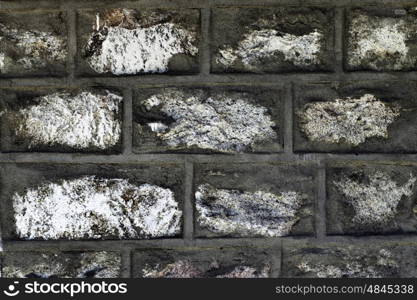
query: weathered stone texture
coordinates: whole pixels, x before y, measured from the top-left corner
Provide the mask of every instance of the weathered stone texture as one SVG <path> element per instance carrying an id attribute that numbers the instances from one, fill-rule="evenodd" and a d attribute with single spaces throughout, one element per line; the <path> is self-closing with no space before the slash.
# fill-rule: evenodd
<path id="1" fill-rule="evenodd" d="M 1 172 L 8 175 L 2 195 L 2 200 L 8 204 L 4 207 L 2 220 L 7 226 L 3 233 L 7 237 L 30 240 L 37 239 L 44 239 L 48 240 L 61 239 L 77 240 L 82 239 L 142 239 L 164 237 L 175 237 L 181 233 L 182 223 L 182 170 L 176 166 L 131 165 L 118 167 L 107 165 L 96 166 L 87 164 L 79 165 L 6 165 Z"/>
<path id="2" fill-rule="evenodd" d="M 122 97 L 120 92 L 103 89 L 56 90 L 36 89 L 32 90 L 22 89 L 1 89 L 0 94 L 0 102 L 1 150 L 6 152 L 37 151 L 60 152 L 111 152 L 120 151 L 122 136 Z"/>
<path id="3" fill-rule="evenodd" d="M 325 9 L 301 8 L 219 8 L 213 10 L 211 34 L 212 42 L 212 69 L 215 73 L 226 72 L 244 72 L 267 73 L 297 71 L 326 71 L 332 69 L 333 55 L 333 12 Z"/>
<path id="4" fill-rule="evenodd" d="M 416 22 L 417 11 L 413 8 L 400 8 L 382 7 L 377 9 L 354 9 L 348 14 L 346 31 L 347 39 L 347 45 L 345 50 L 346 56 L 345 66 L 349 70 L 401 71 L 415 70 L 417 66 L 417 49 L 415 43 L 417 36 L 417 20 Z"/>
<path id="5" fill-rule="evenodd" d="M 326 0 L 288 1 L 224 0 L 158 1 L 32 1 L 0 1 L 0 271 L 3 277 L 82 277 L 197 278 L 332 277 L 417 277 L 417 5 L 405 0 L 330 1 Z"/>
<path id="6" fill-rule="evenodd" d="M 417 133 L 414 129 L 417 124 L 417 113 L 414 108 L 416 99 L 417 83 L 408 81 L 396 82 L 377 82 L 366 81 L 362 82 L 340 82 L 299 85 L 296 89 L 294 128 L 294 147 L 296 151 L 307 152 L 315 152 L 400 153 L 417 153 Z"/>
<path id="7" fill-rule="evenodd" d="M 6 252 L 3 254 L 2 277 L 11 278 L 115 278 L 120 277 L 120 272 L 121 258 L 119 253 L 102 251 L 98 252 Z"/>
<path id="8" fill-rule="evenodd" d="M 416 167 L 406 166 L 366 164 L 356 163 L 336 165 L 328 169 L 327 182 L 328 199 L 327 204 L 327 230 L 329 234 L 358 234 L 381 233 L 417 232 L 416 203 L 415 198 L 417 171 Z"/>
<path id="9" fill-rule="evenodd" d="M 206 236 L 251 237 L 256 236 L 273 237 L 291 235 L 306 235 L 314 233 L 313 219 L 315 202 L 315 186 L 314 181 L 315 173 L 311 166 L 252 164 L 240 165 L 236 164 L 214 165 L 200 164 L 196 170 L 195 193 L 195 215 L 197 236 Z"/>
<path id="10" fill-rule="evenodd" d="M 128 75 L 152 73 L 193 73 L 198 71 L 199 35 L 199 10 L 187 9 L 179 11 L 167 10 L 140 10 L 120 8 L 121 9 L 95 10 L 85 10 L 79 11 L 79 42 L 80 46 L 78 58 L 79 62 L 79 72 L 85 74 L 101 74 Z"/>
<path id="11" fill-rule="evenodd" d="M 66 16 L 65 12 L 51 12 L 0 12 L 0 77 L 9 76 L 65 75 L 68 51 L 67 46 L 67 39 Z"/>
<path id="12" fill-rule="evenodd" d="M 165 89 L 141 89 L 136 91 L 133 110 L 133 144 L 135 152 L 152 152 L 171 151 L 180 152 L 222 152 L 226 153 L 249 152 L 277 152 L 282 150 L 283 108 L 279 90 L 256 89 L 238 88 L 185 89 L 167 88 Z"/>
<path id="13" fill-rule="evenodd" d="M 361 245 L 336 244 L 320 245 L 313 244 L 309 245 L 288 245 L 284 247 L 283 254 L 282 277 L 307 277 L 330 278 L 381 278 L 416 277 L 417 253 L 417 245 L 410 243 L 386 243 L 384 244 L 376 243 L 372 245 L 359 244 Z"/>
<path id="14" fill-rule="evenodd" d="M 276 267 L 273 262 L 273 256 L 279 257 L 279 250 L 267 248 L 243 248 L 220 248 L 222 249 L 210 248 L 168 249 L 164 250 L 158 249 L 149 249 L 141 251 L 136 251 L 133 256 L 133 277 L 150 278 L 262 278 L 271 277 L 272 272 Z"/>

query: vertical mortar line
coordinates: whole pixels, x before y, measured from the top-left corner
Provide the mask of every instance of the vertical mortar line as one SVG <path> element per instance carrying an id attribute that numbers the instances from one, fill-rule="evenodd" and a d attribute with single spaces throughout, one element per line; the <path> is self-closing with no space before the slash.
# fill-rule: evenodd
<path id="1" fill-rule="evenodd" d="M 271 277 L 273 278 L 277 278 L 279 277 L 281 273 L 282 255 L 282 238 L 279 238 L 273 245 L 273 251 L 272 264 Z"/>
<path id="2" fill-rule="evenodd" d="M 123 131 L 122 135 L 123 139 L 123 149 L 122 153 L 125 155 L 128 155 L 132 153 L 132 144 L 133 134 L 132 130 L 133 122 L 133 92 L 131 88 L 123 90 L 123 126 L 122 124 Z"/>
<path id="3" fill-rule="evenodd" d="M 282 277 L 283 263 L 284 259 L 284 255 L 285 239 L 283 238 L 281 238 L 280 251 L 279 268 L 279 273 L 277 277 Z"/>
<path id="4" fill-rule="evenodd" d="M 335 25 L 334 40 L 335 62 L 336 64 L 335 71 L 339 76 L 339 80 L 341 75 L 344 73 L 344 37 L 345 15 L 345 8 L 341 7 L 337 7 L 335 10 Z"/>
<path id="5" fill-rule="evenodd" d="M 194 219 L 193 196 L 193 187 L 194 167 L 193 163 L 185 159 L 185 188 L 184 195 L 185 193 L 184 202 L 184 213 L 183 217 L 184 223 L 183 235 L 185 242 L 192 242 L 194 237 Z"/>
<path id="6" fill-rule="evenodd" d="M 76 13 L 75 9 L 70 8 L 66 10 L 68 21 L 67 19 L 68 39 L 68 54 L 67 65 L 68 77 L 67 77 L 69 86 L 73 84 L 75 75 L 75 59 L 77 52 L 77 29 L 76 31 L 77 26 L 76 24 L 77 20 Z"/>
<path id="7" fill-rule="evenodd" d="M 321 159 L 317 174 L 316 184 L 317 188 L 317 200 L 315 225 L 316 231 L 316 237 L 319 241 L 325 239 L 326 235 L 326 163 Z"/>
<path id="8" fill-rule="evenodd" d="M 293 154 L 293 109 L 294 89 L 294 85 L 291 81 L 286 87 L 285 85 L 281 95 L 284 99 L 284 110 L 283 112 L 284 116 L 282 116 L 284 120 L 283 124 L 284 128 L 284 152 L 288 154 Z"/>
<path id="9" fill-rule="evenodd" d="M 211 70 L 211 66 L 210 57 L 211 57 L 210 50 L 210 39 L 211 41 L 210 30 L 211 8 L 207 7 L 208 8 L 201 8 L 200 12 L 201 16 L 201 31 L 200 54 L 200 75 L 209 75 Z"/>
<path id="10" fill-rule="evenodd" d="M 122 247 L 124 248 L 120 251 L 121 257 L 121 273 L 120 271 L 121 278 L 131 278 L 132 274 L 132 252 L 133 250 L 128 247 Z"/>

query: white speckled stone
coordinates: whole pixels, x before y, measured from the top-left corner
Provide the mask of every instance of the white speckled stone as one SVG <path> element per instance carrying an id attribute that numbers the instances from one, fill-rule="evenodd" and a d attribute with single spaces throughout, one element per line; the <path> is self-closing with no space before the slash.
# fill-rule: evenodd
<path id="1" fill-rule="evenodd" d="M 400 109 L 397 107 L 390 106 L 379 100 L 374 96 L 370 94 L 366 94 L 359 98 L 337 99 L 333 101 L 321 102 L 312 102 L 304 106 L 298 113 L 300 119 L 301 129 L 308 139 L 312 141 L 333 144 L 344 142 L 356 146 L 365 142 L 368 138 L 377 137 L 388 138 L 388 126 L 393 123 L 400 114 Z"/>
<path id="2" fill-rule="evenodd" d="M 28 189 L 23 193 L 14 195 L 12 199 L 15 216 L 17 233 L 20 238 L 27 239 L 74 239 L 115 237 L 116 238 L 151 238 L 169 236 L 173 236 L 179 233 L 181 229 L 181 218 L 182 214 L 171 190 L 148 184 L 136 186 L 123 179 L 105 179 L 92 176 L 85 176 L 80 178 L 44 183 L 36 188 Z"/>
<path id="3" fill-rule="evenodd" d="M 122 100 L 121 96 L 106 91 L 103 95 L 85 91 L 74 95 L 66 92 L 59 92 L 39 97 L 33 100 L 35 104 L 16 110 L 3 111 L 3 116 L 5 120 L 9 120 L 9 124 L 14 124 L 11 129 L 16 137 L 20 139 L 29 141 L 29 149 L 39 146 L 66 146 L 75 149 L 82 149 L 95 148 L 103 150 L 113 147 L 121 140 L 121 121 L 119 117 L 120 104 Z"/>
<path id="4" fill-rule="evenodd" d="M 381 171 L 377 171 L 369 175 L 369 183 L 358 182 L 348 178 L 333 183 L 347 199 L 349 204 L 353 206 L 354 212 L 353 222 L 360 225 L 381 225 L 386 224 L 394 218 L 397 212 L 397 206 L 403 197 L 411 197 L 416 178 L 410 174 L 410 179 L 404 185 L 400 186 L 387 174 Z"/>
<path id="5" fill-rule="evenodd" d="M 267 108 L 253 103 L 241 95 L 216 94 L 215 96 L 206 96 L 200 91 L 195 91 L 191 94 L 184 93 L 181 89 L 168 89 L 161 93 L 152 95 L 141 103 L 148 110 L 155 109 L 161 112 L 175 122 L 150 122 L 146 125 L 156 133 L 157 137 L 173 149 L 190 148 L 194 147 L 224 152 L 244 152 L 258 143 L 267 142 L 272 142 L 278 137 L 274 129 L 276 125 Z M 138 133 L 142 130 L 142 125 L 138 123 Z"/>

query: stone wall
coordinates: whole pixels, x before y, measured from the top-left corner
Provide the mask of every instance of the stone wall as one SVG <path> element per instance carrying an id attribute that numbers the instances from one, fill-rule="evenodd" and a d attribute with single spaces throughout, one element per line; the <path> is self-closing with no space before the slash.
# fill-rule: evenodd
<path id="1" fill-rule="evenodd" d="M 417 277 L 417 2 L 398 0 L 180 0 L 124 1 L 4 0 L 0 2 L 0 166 L 1 276 L 6 277 L 227 277 Z"/>

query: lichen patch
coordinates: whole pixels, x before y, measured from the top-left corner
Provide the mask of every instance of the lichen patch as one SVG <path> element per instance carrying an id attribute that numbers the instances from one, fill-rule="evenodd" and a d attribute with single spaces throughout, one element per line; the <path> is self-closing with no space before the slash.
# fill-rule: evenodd
<path id="1" fill-rule="evenodd" d="M 102 95 L 89 92 L 81 92 L 75 95 L 65 92 L 58 92 L 33 99 L 36 104 L 34 104 L 16 111 L 5 111 L 5 118 L 8 119 L 10 124 L 15 124 L 12 129 L 16 137 L 25 140 L 29 140 L 29 148 L 40 146 L 50 146 L 61 145 L 79 149 L 97 148 L 103 150 L 113 147 L 121 140 L 121 122 L 119 116 L 119 106 L 122 100 L 121 96 L 108 92 Z"/>
<path id="2" fill-rule="evenodd" d="M 341 253 L 339 263 L 334 265 L 326 262 L 316 262 L 307 258 L 303 259 L 297 267 L 301 271 L 304 273 L 311 273 L 320 278 L 385 278 L 388 274 L 397 273 L 399 266 L 393 254 L 388 250 L 382 249 L 374 255 L 352 255 L 345 250 L 339 248 L 336 253 Z"/>
<path id="3" fill-rule="evenodd" d="M 221 64 L 227 67 L 232 66 L 236 61 L 240 61 L 249 69 L 256 69 L 260 62 L 262 60 L 280 53 L 284 56 L 284 60 L 292 63 L 296 66 L 305 66 L 316 65 L 320 63 L 319 56 L 321 49 L 323 34 L 316 30 L 308 34 L 298 36 L 288 33 L 284 33 L 271 29 L 265 29 L 261 30 L 255 30 L 245 35 L 235 48 L 228 47 L 220 49 L 216 59 L 217 63 Z"/>
<path id="4" fill-rule="evenodd" d="M 236 234 L 244 236 L 253 235 L 267 236 L 269 237 L 284 236 L 289 234 L 293 226 L 300 219 L 297 215 L 304 201 L 303 196 L 296 192 L 292 191 L 284 192 L 278 195 L 273 193 L 261 191 L 251 192 L 242 192 L 237 190 L 217 189 L 208 184 L 199 185 L 195 194 L 196 204 L 196 208 L 198 215 L 197 219 L 200 226 L 216 233 L 223 234 Z"/>
<path id="5" fill-rule="evenodd" d="M 48 62 L 65 63 L 67 55 L 67 43 L 62 37 L 58 36 L 51 32 L 47 32 L 35 30 L 31 30 L 29 31 L 10 27 L 0 23 L 0 40 L 3 42 L 12 44 L 17 50 L 22 52 L 22 55 L 15 59 L 11 57 L 5 52 L 0 53 L 0 73 L 6 73 L 8 70 L 7 62 L 19 65 L 26 70 L 30 70 L 46 66 Z"/>
<path id="6" fill-rule="evenodd" d="M 401 186 L 396 183 L 387 173 L 380 171 L 376 171 L 368 176 L 366 182 L 355 180 L 348 177 L 334 183 L 338 190 L 345 196 L 348 203 L 353 207 L 355 215 L 352 220 L 355 224 L 362 225 L 375 225 L 380 226 L 386 224 L 392 220 L 396 214 L 398 205 L 403 197 L 411 197 L 416 179 L 412 174 L 409 180 Z"/>
<path id="7" fill-rule="evenodd" d="M 174 197 L 174 193 L 169 189 L 149 184 L 143 184 L 139 186 L 132 185 L 126 179 L 106 179 L 93 176 L 85 176 L 79 178 L 46 183 L 32 189 L 28 189 L 23 193 L 13 195 L 12 199 L 15 216 L 17 233 L 20 238 L 27 239 L 74 239 L 114 237 L 119 238 L 151 238 L 176 235 L 180 232 L 182 214 Z"/>
<path id="8" fill-rule="evenodd" d="M 100 21 L 100 15 L 97 14 L 96 29 L 90 36 L 86 46 L 87 59 L 88 63 L 92 69 L 99 73 L 105 73 L 109 72 L 116 75 L 144 73 L 160 73 L 167 72 L 170 59 L 177 54 L 184 54 L 192 56 L 196 56 L 198 52 L 196 44 L 197 36 L 196 32 L 189 30 L 178 24 L 167 21 L 165 22 L 141 23 L 131 16 L 132 10 L 115 10 L 111 13 L 105 15 L 104 21 Z"/>
<path id="9" fill-rule="evenodd" d="M 395 106 L 390 106 L 370 94 L 366 94 L 359 98 L 337 99 L 333 101 L 307 103 L 299 113 L 301 131 L 312 141 L 323 142 L 333 144 L 344 142 L 356 146 L 365 142 L 367 138 L 376 137 L 388 138 L 388 126 L 393 123 L 400 114 L 400 108 Z"/>
<path id="10" fill-rule="evenodd" d="M 411 26 L 405 20 L 397 18 L 370 16 L 360 14 L 352 19 L 349 31 L 348 64 L 354 67 L 359 67 L 363 65 L 375 70 L 386 69 L 397 70 L 412 67 L 416 64 L 417 60 L 415 56 L 410 55 L 407 43 L 414 30 L 415 26 Z"/>
<path id="11" fill-rule="evenodd" d="M 153 267 L 148 265 L 142 270 L 144 278 L 196 278 L 211 277 L 205 272 L 201 270 L 191 262 L 187 260 L 179 260 L 162 267 L 159 264 Z M 220 269 L 222 268 L 214 261 L 208 270 L 214 273 L 218 273 L 220 274 L 212 277 L 219 278 L 267 278 L 269 273 L 270 268 L 267 265 L 261 270 L 248 266 L 236 266 L 231 271 L 228 267 L 226 271 Z"/>
<path id="12" fill-rule="evenodd" d="M 199 277 L 200 271 L 194 266 L 193 266 L 191 262 L 187 260 L 180 260 L 175 262 L 174 262 L 163 267 L 162 268 L 159 264 L 155 266 L 150 266 L 148 265 L 142 270 L 144 278 L 194 278 Z"/>
<path id="13" fill-rule="evenodd" d="M 169 123 L 148 123 L 148 125 L 155 134 L 171 148 L 184 148 L 197 147 L 201 149 L 207 149 L 224 152 L 241 152 L 249 149 L 257 143 L 272 141 L 278 137 L 274 129 L 276 125 L 266 108 L 249 102 L 244 96 L 221 94 L 211 97 L 207 97 L 197 92 L 192 95 L 186 95 L 182 90 L 170 89 L 163 93 L 156 94 L 143 101 L 144 108 L 151 109 L 156 107 L 168 117 L 175 121 Z M 140 129 L 143 125 L 138 125 Z"/>
<path id="14" fill-rule="evenodd" d="M 115 278 L 120 277 L 120 273 L 121 257 L 117 253 L 111 252 L 101 251 L 99 252 L 87 252 L 81 253 L 80 258 L 80 267 L 77 268 L 75 277 L 80 278 L 87 278 L 91 277 L 98 278 Z"/>
<path id="15" fill-rule="evenodd" d="M 99 251 L 100 252 L 66 253 L 58 253 L 16 252 L 12 254 L 7 254 L 4 262 L 3 271 L 3 277 L 10 278 L 90 278 L 115 278 L 120 276 L 120 266 L 121 260 L 118 254 L 113 252 Z"/>

